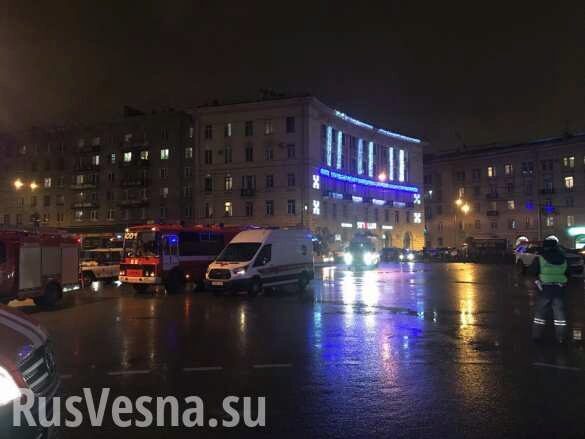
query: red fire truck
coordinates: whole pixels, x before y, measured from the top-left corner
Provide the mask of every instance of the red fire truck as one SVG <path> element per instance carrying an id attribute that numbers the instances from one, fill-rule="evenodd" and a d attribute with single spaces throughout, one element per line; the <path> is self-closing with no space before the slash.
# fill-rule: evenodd
<path id="1" fill-rule="evenodd" d="M 167 224 L 133 226 L 124 231 L 124 253 L 120 269 L 119 280 L 123 283 L 133 285 L 137 292 L 145 292 L 149 286 L 164 285 L 169 295 L 184 291 L 186 283 L 193 283 L 197 289 L 203 286 L 205 274 L 209 265 L 230 241 L 236 235 L 244 229 L 239 227 L 205 226 L 187 226 Z"/>
<path id="2" fill-rule="evenodd" d="M 0 302 L 7 303 L 14 299 L 21 300 L 32 298 L 37 305 L 43 307 L 52 307 L 62 298 L 63 292 L 79 288 L 79 243 L 76 236 L 53 230 L 45 230 L 37 232 L 5 229 L 0 231 Z"/>

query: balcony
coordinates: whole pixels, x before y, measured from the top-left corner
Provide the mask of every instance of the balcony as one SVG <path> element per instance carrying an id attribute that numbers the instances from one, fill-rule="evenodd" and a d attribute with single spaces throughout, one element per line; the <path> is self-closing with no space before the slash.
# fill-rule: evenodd
<path id="1" fill-rule="evenodd" d="M 132 208 L 143 207 L 148 205 L 150 201 L 149 199 L 144 198 L 142 199 L 136 199 L 122 200 L 118 202 L 118 206 L 120 207 L 127 208 Z"/>
<path id="2" fill-rule="evenodd" d="M 125 179 L 120 182 L 120 187 L 124 188 L 135 187 L 144 187 L 149 185 L 150 183 L 150 179 L 140 178 L 127 178 L 129 179 Z"/>
<path id="3" fill-rule="evenodd" d="M 496 192 L 486 193 L 486 199 L 490 200 L 497 199 L 499 196 L 500 195 Z"/>
<path id="4" fill-rule="evenodd" d="M 254 188 L 242 188 L 241 191 L 241 196 L 244 197 L 252 197 L 256 195 L 256 189 Z"/>
<path id="5" fill-rule="evenodd" d="M 75 190 L 79 190 L 94 189 L 97 187 L 97 183 L 86 182 L 78 184 L 76 184 L 78 183 L 70 185 L 70 189 Z"/>
<path id="6" fill-rule="evenodd" d="M 499 216 L 499 212 L 496 210 L 489 210 L 485 212 L 488 217 L 495 217 Z"/>
<path id="7" fill-rule="evenodd" d="M 135 166 L 142 167 L 146 167 L 150 166 L 150 160 L 138 159 L 139 160 L 125 161 L 120 161 L 119 163 L 119 167 L 122 168 L 134 167 Z"/>
<path id="8" fill-rule="evenodd" d="M 80 201 L 76 202 L 71 203 L 71 209 L 81 209 L 94 208 L 98 208 L 99 206 L 100 205 L 96 202 L 90 201 Z"/>

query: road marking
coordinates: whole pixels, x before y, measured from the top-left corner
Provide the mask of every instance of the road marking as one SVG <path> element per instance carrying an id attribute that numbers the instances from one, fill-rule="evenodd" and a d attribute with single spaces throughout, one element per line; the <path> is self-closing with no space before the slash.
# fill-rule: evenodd
<path id="1" fill-rule="evenodd" d="M 110 376 L 114 376 L 133 375 L 141 375 L 150 374 L 152 370 L 130 370 L 126 371 L 114 371 L 106 373 Z"/>
<path id="2" fill-rule="evenodd" d="M 67 380 L 73 378 L 73 375 L 67 374 L 63 375 L 60 375 L 60 379 L 63 380 Z"/>
<path id="3" fill-rule="evenodd" d="M 541 367 L 552 368 L 561 370 L 578 371 L 582 371 L 582 369 L 574 367 L 564 366 L 546 363 L 536 362 L 532 364 L 534 365 L 532 366 Z"/>
<path id="4" fill-rule="evenodd" d="M 206 367 L 187 367 L 183 368 L 183 371 L 186 372 L 215 371 L 219 371 L 223 370 L 223 367 L 219 366 L 210 366 Z"/>
<path id="5" fill-rule="evenodd" d="M 292 364 L 288 363 L 282 363 L 280 364 L 277 363 L 273 364 L 261 364 L 253 365 L 253 368 L 257 369 L 276 368 L 288 368 L 292 367 Z"/>

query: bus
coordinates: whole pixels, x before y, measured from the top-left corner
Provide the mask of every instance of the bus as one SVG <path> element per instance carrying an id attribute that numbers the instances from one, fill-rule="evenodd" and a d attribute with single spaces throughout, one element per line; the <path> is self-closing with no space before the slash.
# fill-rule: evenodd
<path id="1" fill-rule="evenodd" d="M 189 226 L 166 224 L 150 224 L 126 228 L 124 234 L 123 255 L 120 267 L 119 280 L 124 284 L 132 285 L 136 291 L 141 293 L 147 291 L 149 287 L 163 285 L 169 294 L 174 294 L 184 291 L 187 284 L 193 285 L 195 289 L 203 288 L 205 275 L 209 265 L 223 249 L 243 228 L 239 227 L 209 226 Z"/>

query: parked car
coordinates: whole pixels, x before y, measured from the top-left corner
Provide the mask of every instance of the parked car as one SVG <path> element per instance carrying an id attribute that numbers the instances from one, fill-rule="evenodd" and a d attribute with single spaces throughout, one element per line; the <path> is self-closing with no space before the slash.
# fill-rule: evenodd
<path id="1" fill-rule="evenodd" d="M 527 269 L 538 255 L 542 254 L 543 249 L 541 243 L 532 243 L 527 246 L 517 247 L 514 254 L 515 256 L 515 264 L 520 274 L 525 274 Z M 583 273 L 584 269 L 584 261 L 582 255 L 579 254 L 577 250 L 570 249 L 560 246 L 560 247 L 565 253 L 567 260 L 568 270 L 571 275 L 578 275 Z"/>
<path id="2" fill-rule="evenodd" d="M 235 236 L 227 246 L 209 266 L 206 275 L 206 287 L 217 292 L 228 291 L 247 291 L 250 296 L 255 296 L 264 288 L 271 288 L 294 284 L 298 285 L 300 291 L 304 291 L 314 277 L 313 248 L 310 231 L 300 229 L 254 229 L 243 231 Z"/>
<path id="3" fill-rule="evenodd" d="M 18 439 L 47 437 L 48 431 L 40 427 L 32 427 L 26 426 L 26 421 L 22 418 L 22 427 L 14 427 L 13 416 L 13 402 L 17 399 L 22 397 L 22 389 L 27 389 L 33 392 L 35 396 L 45 396 L 48 402 L 57 392 L 60 382 L 51 343 L 46 332 L 33 320 L 12 308 L 0 305 L 0 437 Z M 36 413 L 32 412 L 36 423 L 39 424 Z M 50 403 L 47 409 L 50 416 L 51 410 Z"/>

